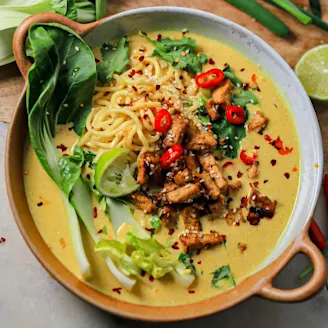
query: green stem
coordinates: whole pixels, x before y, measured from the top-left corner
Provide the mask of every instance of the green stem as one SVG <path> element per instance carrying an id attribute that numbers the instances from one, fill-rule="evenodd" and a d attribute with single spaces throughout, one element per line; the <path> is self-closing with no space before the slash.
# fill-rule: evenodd
<path id="1" fill-rule="evenodd" d="M 269 1 L 280 7 L 303 23 L 307 25 L 312 23 L 312 18 L 307 15 L 300 10 L 299 9 L 298 7 L 288 0 L 271 0 Z"/>
<path id="2" fill-rule="evenodd" d="M 224 0 L 227 2 L 243 11 L 254 18 L 260 23 L 279 36 L 286 37 L 289 33 L 289 29 L 285 23 L 283 22 L 269 11 L 259 4 L 253 0 Z"/>
<path id="3" fill-rule="evenodd" d="M 322 20 L 317 16 L 316 16 L 313 14 L 300 7 L 298 8 L 305 14 L 312 18 L 312 23 L 317 26 L 326 31 L 328 31 L 328 24 Z"/>

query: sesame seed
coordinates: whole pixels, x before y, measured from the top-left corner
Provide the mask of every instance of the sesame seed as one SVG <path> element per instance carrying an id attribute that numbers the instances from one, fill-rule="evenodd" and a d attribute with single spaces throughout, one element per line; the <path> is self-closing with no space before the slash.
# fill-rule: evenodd
<path id="1" fill-rule="evenodd" d="M 69 104 L 65 103 L 64 102 L 63 107 L 67 108 L 69 106 L 67 105 Z"/>

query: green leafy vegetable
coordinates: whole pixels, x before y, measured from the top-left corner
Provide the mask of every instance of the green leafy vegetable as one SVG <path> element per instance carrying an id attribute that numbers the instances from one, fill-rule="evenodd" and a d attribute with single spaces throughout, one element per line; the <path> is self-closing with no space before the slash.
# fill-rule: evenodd
<path id="1" fill-rule="evenodd" d="M 170 63 L 173 67 L 184 69 L 192 75 L 194 75 L 202 71 L 202 65 L 208 62 L 208 58 L 205 54 L 201 54 L 198 56 L 195 50 L 196 46 L 196 41 L 191 38 L 183 36 L 180 40 L 173 40 L 170 38 L 164 38 L 160 41 L 152 40 L 145 34 L 141 32 L 138 33 L 144 37 L 155 46 L 153 56 L 158 56 Z"/>
<path id="2" fill-rule="evenodd" d="M 127 41 L 125 36 L 118 43 L 118 44 L 114 46 L 110 44 L 106 43 L 101 47 L 102 58 L 103 60 L 101 63 L 97 65 L 97 69 L 98 77 L 99 81 L 104 83 L 112 80 L 113 74 L 117 72 L 120 73 L 124 72 L 126 69 L 126 67 L 129 63 L 129 45 Z"/>
<path id="3" fill-rule="evenodd" d="M 34 24 L 29 31 L 29 36 L 34 62 L 28 73 L 28 84 L 26 96 L 26 103 L 28 115 L 28 125 L 31 143 L 42 166 L 59 187 L 66 207 L 74 249 L 82 276 L 86 278 L 90 275 L 90 266 L 84 248 L 78 218 L 80 218 L 94 242 L 97 243 L 98 237 L 93 220 L 93 206 L 90 191 L 87 184 L 77 173 L 85 159 L 84 153 L 78 147 L 67 163 L 60 168 L 59 163 L 59 155 L 53 140 L 55 134 L 58 116 L 62 115 L 68 118 L 77 119 L 79 114 L 84 111 L 73 106 L 64 106 L 67 100 L 71 99 L 74 105 L 74 100 L 82 97 L 86 104 L 91 103 L 92 92 L 95 82 L 96 73 L 93 54 L 83 40 L 71 30 L 58 24 Z M 128 289 L 132 288 L 136 281 L 127 277 L 117 268 L 110 257 L 105 255 L 104 259 L 109 269 L 118 281 Z M 77 62 L 83 69 L 83 74 L 73 71 Z M 69 86 L 67 90 L 62 89 L 64 85 Z M 71 78 L 71 73 L 75 73 L 75 77 Z M 71 93 L 75 89 L 74 98 Z M 80 91 L 87 94 L 80 95 Z"/>
<path id="4" fill-rule="evenodd" d="M 212 125 L 212 130 L 219 138 L 224 137 L 226 138 L 224 143 L 219 145 L 219 149 L 223 151 L 224 155 L 231 158 L 236 158 L 239 150 L 241 141 L 246 135 L 246 129 L 244 124 L 233 124 L 227 121 L 224 111 L 220 111 L 220 114 L 223 118 L 219 121 L 214 122 Z M 246 116 L 245 120 L 247 120 L 248 113 L 246 109 Z"/>
<path id="5" fill-rule="evenodd" d="M 75 5 L 75 0 L 67 0 L 67 10 L 65 16 L 73 20 L 77 20 L 77 9 Z"/>
<path id="6" fill-rule="evenodd" d="M 32 26 L 29 32 L 29 37 L 32 45 L 31 34 L 36 36 L 33 41 L 33 48 L 37 47 L 41 51 L 36 54 L 41 56 L 33 59 L 41 61 L 33 70 L 29 72 L 29 84 L 27 89 L 28 99 L 28 113 L 38 98 L 42 91 L 47 90 L 43 95 L 43 102 L 47 102 L 47 109 L 49 115 L 51 134 L 54 135 L 57 123 L 62 124 L 70 122 L 74 122 L 74 129 L 77 134 L 81 135 L 84 130 L 86 117 L 90 111 L 93 92 L 96 80 L 96 67 L 93 54 L 91 50 L 80 37 L 71 30 L 56 24 L 41 24 Z M 43 40 L 41 36 L 45 38 L 46 47 L 43 47 Z M 49 52 L 49 58 L 44 55 Z"/>
<path id="7" fill-rule="evenodd" d="M 225 78 L 226 78 L 230 79 L 233 85 L 239 88 L 242 87 L 242 82 L 232 71 L 229 65 L 223 69 L 224 75 L 225 73 Z"/>
<path id="8" fill-rule="evenodd" d="M 161 226 L 161 221 L 159 215 L 154 215 L 151 219 L 150 221 L 151 225 L 154 230 L 154 231 L 151 232 L 151 236 L 152 236 L 158 232 Z"/>
<path id="9" fill-rule="evenodd" d="M 12 44 L 13 36 L 15 32 L 17 26 L 24 20 L 30 16 L 30 15 L 22 12 L 5 10 L 0 9 L 0 16 L 1 17 L 0 24 L 0 66 L 4 65 L 13 61 L 14 61 L 14 57 L 12 48 Z"/>
<path id="10" fill-rule="evenodd" d="M 84 163 L 84 154 L 82 150 L 79 146 L 75 146 L 73 155 L 69 156 L 61 157 L 59 161 L 60 173 L 62 180 L 62 184 L 63 190 L 68 197 L 70 193 L 77 180 L 78 180 L 81 174 L 81 168 Z"/>
<path id="11" fill-rule="evenodd" d="M 196 274 L 196 269 L 194 265 L 192 264 L 190 260 L 192 259 L 192 254 L 180 253 L 178 260 L 185 265 L 186 268 L 191 270 L 191 271 L 195 276 Z"/>
<path id="12" fill-rule="evenodd" d="M 31 15 L 36 13 L 43 12 L 55 12 L 64 15 L 66 14 L 66 0 L 28 0 L 30 1 L 24 0 L 9 0 L 5 1 L 0 1 L 0 10 L 17 11 L 29 14 Z"/>
<path id="13" fill-rule="evenodd" d="M 232 286 L 235 287 L 236 285 L 232 272 L 229 265 L 224 265 L 226 266 L 223 266 L 213 272 L 212 271 L 213 276 L 212 281 L 211 283 L 213 288 L 220 288 L 223 287 L 219 284 L 218 283 L 223 280 L 229 280 Z"/>
<path id="14" fill-rule="evenodd" d="M 258 104 L 258 100 L 256 96 L 250 91 L 245 90 L 241 90 L 237 93 L 232 95 L 232 103 L 237 106 L 243 107 L 245 108 L 247 104 L 251 103 L 252 104 Z"/>
<path id="15" fill-rule="evenodd" d="M 137 265 L 133 261 L 130 256 L 126 255 L 126 243 L 115 240 L 100 239 L 95 246 L 95 252 L 103 252 L 106 254 L 108 253 L 111 258 L 118 263 L 120 268 L 125 274 L 130 275 L 138 276 L 141 272 Z"/>
<path id="16" fill-rule="evenodd" d="M 126 241 L 135 248 L 131 255 L 132 259 L 137 265 L 155 278 L 159 278 L 168 273 L 172 274 L 177 281 L 177 282 L 186 287 L 190 286 L 196 277 L 192 274 L 186 273 L 184 265 L 179 262 L 164 246 L 151 237 L 146 239 L 137 235 L 136 233 L 129 231 L 126 235 Z"/>
<path id="17" fill-rule="evenodd" d="M 96 13 L 96 20 L 100 20 L 101 19 L 107 15 L 107 0 L 97 0 L 95 1 Z"/>
<path id="18" fill-rule="evenodd" d="M 206 102 L 206 100 L 204 98 L 200 97 L 199 100 L 200 105 L 197 110 L 198 114 L 198 117 L 200 121 L 201 121 L 204 126 L 210 125 L 211 123 L 210 119 L 207 113 L 206 106 L 205 108 Z"/>

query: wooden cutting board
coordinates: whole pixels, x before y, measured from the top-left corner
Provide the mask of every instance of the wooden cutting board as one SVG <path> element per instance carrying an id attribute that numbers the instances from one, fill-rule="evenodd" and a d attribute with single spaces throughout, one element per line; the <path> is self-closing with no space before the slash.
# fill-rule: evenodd
<path id="1" fill-rule="evenodd" d="M 301 23 L 288 14 L 281 10 L 259 0 L 264 6 L 274 13 L 288 25 L 292 32 L 288 38 L 280 38 L 239 10 L 222 0 L 117 0 L 109 0 L 108 13 L 110 15 L 131 9 L 150 6 L 179 6 L 204 10 L 229 19 L 243 26 L 252 31 L 263 39 L 279 52 L 286 61 L 293 67 L 304 52 L 309 49 L 317 45 L 324 43 L 328 43 L 328 32 L 322 30 L 313 25 L 306 26 Z M 23 81 L 15 64 L 11 64 L 0 68 L 0 121 L 6 122 L 10 122 L 11 115 L 17 102 L 23 86 Z M 314 105 L 322 128 L 328 126 L 328 105 Z M 322 129 L 325 152 L 325 161 L 328 157 L 328 129 Z M 308 4 L 308 0 L 295 0 L 294 2 L 299 5 L 304 7 Z"/>

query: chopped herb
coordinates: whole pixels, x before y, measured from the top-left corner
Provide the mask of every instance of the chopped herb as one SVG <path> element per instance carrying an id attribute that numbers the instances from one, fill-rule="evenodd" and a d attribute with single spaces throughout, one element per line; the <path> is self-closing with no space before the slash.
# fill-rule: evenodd
<path id="1" fill-rule="evenodd" d="M 198 117 L 201 122 L 204 126 L 207 126 L 212 123 L 211 122 L 209 116 L 207 115 L 207 111 L 205 106 L 206 104 L 206 100 L 204 98 L 200 97 L 199 100 L 200 105 L 197 110 L 198 114 Z"/>
<path id="2" fill-rule="evenodd" d="M 185 106 L 189 107 L 193 105 L 193 102 L 190 100 L 184 100 L 183 103 Z"/>
<path id="3" fill-rule="evenodd" d="M 226 78 L 230 79 L 233 85 L 239 88 L 242 87 L 243 83 L 242 82 L 232 71 L 229 65 L 228 65 L 223 69 L 224 75 L 225 73 L 225 78 Z"/>
<path id="4" fill-rule="evenodd" d="M 191 271 L 195 276 L 196 274 L 196 269 L 194 265 L 193 265 L 191 261 L 192 257 L 192 254 L 180 253 L 178 260 L 185 265 L 186 268 L 191 270 Z"/>
<path id="5" fill-rule="evenodd" d="M 218 283 L 222 280 L 228 280 L 230 281 L 232 286 L 235 287 L 236 285 L 232 272 L 229 265 L 224 265 L 226 266 L 223 266 L 213 272 L 212 271 L 213 276 L 212 281 L 211 283 L 213 288 L 220 288 L 223 286 L 219 284 Z"/>
<path id="6" fill-rule="evenodd" d="M 164 60 L 168 62 L 173 66 L 177 68 L 184 69 L 192 75 L 194 75 L 202 71 L 202 65 L 208 62 L 208 58 L 205 54 L 201 54 L 198 56 L 195 50 L 196 46 L 196 41 L 192 38 L 183 36 L 180 40 L 174 40 L 170 38 L 161 38 L 161 41 L 152 40 L 145 34 L 139 31 L 139 35 L 146 38 L 150 42 L 155 46 L 153 56 L 159 56 Z"/>
<path id="7" fill-rule="evenodd" d="M 102 234 L 108 235 L 108 231 L 106 226 L 104 226 L 101 231 L 102 231 Z"/>
<path id="8" fill-rule="evenodd" d="M 231 158 L 236 158 L 239 150 L 241 141 L 246 135 L 246 130 L 244 124 L 233 124 L 227 121 L 224 111 L 220 111 L 220 114 L 223 118 L 219 121 L 214 122 L 212 125 L 212 129 L 213 133 L 217 135 L 218 139 L 224 137 L 230 137 L 223 142 L 223 143 L 218 146 L 219 149 L 223 151 L 224 155 Z M 246 116 L 245 120 L 247 120 L 248 112 L 246 109 Z"/>
<path id="9" fill-rule="evenodd" d="M 201 274 L 202 276 L 204 272 L 204 271 L 202 269 Z"/>
<path id="10" fill-rule="evenodd" d="M 114 73 L 116 72 L 121 73 L 125 71 L 126 67 L 129 63 L 129 45 L 127 41 L 126 42 L 126 37 L 123 37 L 115 47 L 107 43 L 103 44 L 101 48 L 102 58 L 102 62 L 97 65 L 98 80 L 103 83 L 111 81 Z"/>
<path id="11" fill-rule="evenodd" d="M 232 103 L 237 106 L 243 107 L 245 108 L 247 104 L 251 103 L 252 104 L 258 104 L 258 100 L 256 96 L 250 91 L 244 90 L 240 90 L 240 92 L 236 94 L 233 94 L 232 99 Z"/>
<path id="12" fill-rule="evenodd" d="M 151 236 L 152 236 L 158 232 L 161 226 L 161 222 L 160 218 L 157 214 L 153 216 L 150 221 L 151 225 L 153 229 L 151 232 Z"/>

